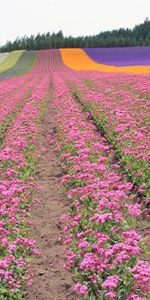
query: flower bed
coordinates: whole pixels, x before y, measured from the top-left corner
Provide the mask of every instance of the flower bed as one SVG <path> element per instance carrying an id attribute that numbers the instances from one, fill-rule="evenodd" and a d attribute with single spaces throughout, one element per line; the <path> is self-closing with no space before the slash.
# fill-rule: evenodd
<path id="1" fill-rule="evenodd" d="M 143 47 L 129 47 L 99 48 L 84 48 L 83 50 L 87 53 L 89 57 L 98 63 L 115 66 L 136 66 L 134 65 L 140 66 L 144 65 L 146 66 L 150 65 L 150 46 L 147 46 Z"/>
<path id="2" fill-rule="evenodd" d="M 0 153 L 0 190 L 1 194 L 0 203 L 0 213 L 1 217 L 0 222 L 0 249 L 1 253 L 0 262 L 0 276 L 1 280 L 0 287 L 0 294 L 3 299 L 20 299 L 23 297 L 25 285 L 31 284 L 31 279 L 28 271 L 30 260 L 30 255 L 39 253 L 35 245 L 35 241 L 27 237 L 31 223 L 30 218 L 32 198 L 32 192 L 38 188 L 35 184 L 32 176 L 34 173 L 34 168 L 38 157 L 38 153 L 36 147 L 38 136 L 40 132 L 39 123 L 42 111 L 45 104 L 49 82 L 49 78 L 46 72 L 42 74 L 42 79 L 39 71 L 38 77 L 35 73 L 33 82 L 28 84 L 24 89 L 18 91 L 18 100 L 22 98 L 26 88 L 30 86 L 32 90 L 25 102 L 23 106 L 18 113 L 14 122 L 6 133 Z"/>
<path id="3" fill-rule="evenodd" d="M 144 194 L 146 198 L 149 198 L 149 189 L 150 185 L 149 178 L 149 141 L 150 139 L 148 118 L 149 120 L 149 102 L 143 98 L 127 89 L 122 90 L 122 84 L 114 86 L 114 81 L 112 76 L 102 79 L 93 89 L 89 86 L 82 83 L 82 76 L 78 76 L 78 79 L 72 76 L 73 88 L 73 93 L 83 105 L 85 111 L 88 111 L 99 129 L 113 146 L 116 152 L 116 156 L 120 161 L 121 164 L 134 184 L 139 187 L 139 193 Z"/>
<path id="4" fill-rule="evenodd" d="M 62 184 L 68 192 L 68 199 L 71 208 L 68 215 L 63 215 L 61 221 L 64 225 L 64 230 L 67 261 L 65 267 L 71 269 L 75 272 L 76 281 L 75 290 L 85 299 L 136 299 L 141 300 L 148 299 L 148 293 L 150 289 L 148 282 L 150 274 L 150 267 L 149 263 L 139 258 L 143 251 L 142 246 L 142 238 L 135 228 L 142 210 L 142 206 L 138 204 L 134 204 L 133 197 L 131 193 L 132 184 L 118 174 L 117 171 L 119 167 L 114 161 L 114 152 L 105 139 L 97 133 L 96 128 L 91 121 L 87 120 L 88 114 L 84 115 L 77 103 L 74 101 L 68 89 L 58 74 L 53 74 L 55 90 L 54 98 L 50 110 L 50 118 L 54 128 L 51 132 L 51 142 L 56 144 L 55 150 L 61 152 L 67 173 L 62 180 Z"/>

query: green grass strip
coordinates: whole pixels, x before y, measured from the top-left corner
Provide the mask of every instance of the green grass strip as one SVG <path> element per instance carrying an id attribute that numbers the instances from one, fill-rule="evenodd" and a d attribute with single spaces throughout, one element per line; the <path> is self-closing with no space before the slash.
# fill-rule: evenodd
<path id="1" fill-rule="evenodd" d="M 15 65 L 10 69 L 2 73 L 0 73 L 0 80 L 3 80 L 8 79 L 15 76 L 19 76 L 24 74 L 30 71 L 35 63 L 37 54 L 37 51 L 24 51 L 22 55 L 20 57 Z"/>
<path id="2" fill-rule="evenodd" d="M 0 64 L 0 73 L 1 73 L 11 68 L 16 64 L 18 60 L 21 56 L 25 50 L 16 50 L 18 51 L 14 51 L 10 53 L 6 59 L 7 60 L 2 61 L 4 62 Z"/>
<path id="3" fill-rule="evenodd" d="M 0 64 L 4 62 L 4 61 L 7 57 L 9 54 L 10 53 L 6 52 L 4 53 L 0 53 Z"/>

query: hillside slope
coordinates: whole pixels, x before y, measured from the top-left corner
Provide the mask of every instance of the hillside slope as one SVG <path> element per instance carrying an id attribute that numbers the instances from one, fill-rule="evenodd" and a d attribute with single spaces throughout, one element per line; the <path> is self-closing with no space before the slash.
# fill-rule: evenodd
<path id="1" fill-rule="evenodd" d="M 4 53 L 0 53 L 0 64 L 3 63 L 3 62 L 7 57 L 9 54 L 8 52 Z"/>
<path id="2" fill-rule="evenodd" d="M 1 73 L 11 68 L 16 64 L 18 60 L 21 56 L 23 54 L 24 50 L 18 50 L 11 52 L 8 56 L 3 62 L 4 63 L 0 64 L 0 73 Z"/>
<path id="3" fill-rule="evenodd" d="M 0 74 L 0 80 L 8 79 L 12 77 L 22 75 L 26 73 L 31 70 L 31 69 L 35 62 L 36 56 L 37 51 L 24 51 L 17 61 L 15 65 L 11 68 L 1 73 Z"/>
<path id="4" fill-rule="evenodd" d="M 142 47 L 126 47 L 106 48 L 83 48 L 83 49 L 89 57 L 93 60 L 98 63 L 115 66 L 146 66 L 150 65 L 150 46 L 146 46 Z"/>
<path id="5" fill-rule="evenodd" d="M 149 74 L 150 72 L 150 66 L 125 66 L 119 67 L 102 64 L 96 62 L 89 57 L 85 52 L 85 51 L 79 48 L 71 48 L 69 49 L 60 49 L 63 61 L 66 66 L 76 71 L 88 70 L 92 71 L 92 70 L 105 72 L 112 73 L 126 73 L 145 74 Z"/>

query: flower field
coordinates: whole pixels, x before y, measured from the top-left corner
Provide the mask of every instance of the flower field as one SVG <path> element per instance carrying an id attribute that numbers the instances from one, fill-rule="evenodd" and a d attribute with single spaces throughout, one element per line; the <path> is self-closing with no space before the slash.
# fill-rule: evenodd
<path id="1" fill-rule="evenodd" d="M 150 128 L 149 124 L 150 106 L 150 64 L 145 55 L 141 48 L 136 48 L 136 62 L 127 59 L 131 49 L 124 49 L 124 60 L 121 53 L 117 60 L 114 52 L 111 57 L 104 49 L 73 49 L 45 50 L 21 53 L 21 57 L 13 65 L 8 63 L 6 73 L 3 68 L 4 63 L 0 63 L 0 70 L 3 70 L 0 77 L 0 240 L 0 299 L 18 300 L 23 299 L 64 299 L 105 300 L 109 299 L 122 300 L 148 300 L 150 293 L 150 262 L 149 213 L 150 185 L 149 172 L 150 150 Z M 53 201 L 59 206 L 59 213 L 47 193 L 56 184 Z M 61 274 L 62 264 L 67 275 Z M 73 276 L 71 284 L 66 281 Z M 59 168 L 60 172 L 56 174 L 54 170 Z M 58 289 L 57 297 L 53 289 Z M 45 213 L 44 208 L 48 213 L 48 220 Z M 45 166 L 42 162 L 47 159 Z M 36 176 L 40 179 L 40 186 Z M 104 58 L 101 62 L 100 55 Z M 52 168 L 51 174 L 48 168 Z"/>
<path id="2" fill-rule="evenodd" d="M 99 63 L 93 60 L 94 56 L 93 54 L 92 56 L 92 60 L 83 49 L 76 48 L 74 49 L 61 49 L 61 53 L 63 60 L 64 64 L 70 68 L 77 71 L 88 70 L 94 70 L 112 73 L 112 72 L 116 73 L 120 72 L 121 73 L 130 73 L 145 74 L 143 73 L 149 74 L 150 72 L 150 66 L 149 64 L 145 66 L 143 64 L 141 65 L 128 66 L 127 61 L 125 65 L 126 66 L 117 66 L 117 67 L 108 63 L 109 64 L 104 64 L 103 62 L 99 61 Z"/>
<path id="3" fill-rule="evenodd" d="M 150 65 L 150 46 L 145 46 L 147 47 L 133 47 L 103 48 L 87 48 L 83 49 L 88 55 L 90 58 L 99 63 L 108 64 L 106 65 L 125 66 L 146 66 Z"/>

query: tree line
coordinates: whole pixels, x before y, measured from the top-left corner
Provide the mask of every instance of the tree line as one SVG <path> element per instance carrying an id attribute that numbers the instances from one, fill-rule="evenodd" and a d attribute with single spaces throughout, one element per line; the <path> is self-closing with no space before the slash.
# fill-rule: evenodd
<path id="1" fill-rule="evenodd" d="M 20 38 L 19 37 L 13 42 L 7 40 L 6 44 L 0 47 L 0 52 L 7 52 L 15 50 L 23 50 L 21 49 L 30 50 L 36 50 L 54 48 L 54 49 L 59 48 L 73 48 L 96 47 L 120 47 L 135 46 L 139 46 L 150 45 L 150 22 L 147 17 L 144 22 L 140 25 L 136 25 L 133 29 L 128 29 L 121 28 L 117 30 L 108 31 L 100 32 L 99 34 L 91 36 L 85 36 L 71 37 L 73 36 L 65 37 L 62 31 L 55 33 L 53 32 L 52 34 L 49 32 L 42 34 L 38 33 L 36 36 L 32 35 L 29 37 L 25 36 Z"/>

